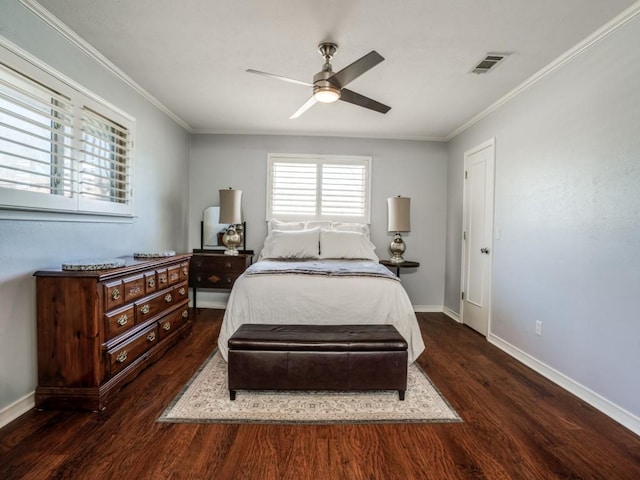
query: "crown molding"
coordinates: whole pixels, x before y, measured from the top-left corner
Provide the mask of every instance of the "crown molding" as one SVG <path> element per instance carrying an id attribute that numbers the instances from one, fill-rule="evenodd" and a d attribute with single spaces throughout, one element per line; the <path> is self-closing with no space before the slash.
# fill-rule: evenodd
<path id="1" fill-rule="evenodd" d="M 483 111 L 447 135 L 444 140 L 449 141 L 478 122 L 482 119 L 557 70 L 563 67 L 577 57 L 640 14 L 640 1 L 638 1 L 576 45 L 557 58 L 549 64 L 530 77 L 521 84 L 492 104 Z"/>
<path id="2" fill-rule="evenodd" d="M 130 77 L 56 17 L 47 10 L 35 0 L 19 0 L 20 3 L 37 16 L 73 45 L 88 56 L 99 65 L 116 77 L 122 81 L 174 121 L 190 133 L 193 132 L 192 128 L 183 120 L 138 84 Z"/>
<path id="3" fill-rule="evenodd" d="M 352 132 L 345 133 L 337 132 L 324 132 L 302 131 L 298 132 L 286 131 L 244 130 L 229 130 L 207 129 L 194 129 L 189 132 L 193 134 L 214 135 L 254 135 L 277 136 L 300 136 L 323 137 L 353 138 L 387 140 L 417 141 L 426 142 L 443 142 L 448 141 L 446 137 L 398 136 L 385 136 L 377 134 L 356 134 Z"/>

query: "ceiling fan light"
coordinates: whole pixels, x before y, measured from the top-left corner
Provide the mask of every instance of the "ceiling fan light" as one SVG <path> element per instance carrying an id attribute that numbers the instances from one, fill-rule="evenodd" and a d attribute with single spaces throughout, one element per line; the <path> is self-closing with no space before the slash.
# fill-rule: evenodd
<path id="1" fill-rule="evenodd" d="M 329 86 L 325 87 L 317 87 L 314 91 L 314 96 L 317 101 L 323 103 L 332 103 L 337 101 L 340 97 L 340 92 L 339 90 Z"/>

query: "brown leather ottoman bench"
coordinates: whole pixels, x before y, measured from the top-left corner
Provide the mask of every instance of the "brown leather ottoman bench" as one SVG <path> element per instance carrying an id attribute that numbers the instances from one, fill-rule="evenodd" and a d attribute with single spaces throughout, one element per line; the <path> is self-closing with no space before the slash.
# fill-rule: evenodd
<path id="1" fill-rule="evenodd" d="M 407 383 L 407 342 L 392 325 L 287 325 L 243 324 L 228 341 L 228 380 L 231 401 L 235 399 L 236 390 L 398 390 L 400 400 L 404 400 Z"/>

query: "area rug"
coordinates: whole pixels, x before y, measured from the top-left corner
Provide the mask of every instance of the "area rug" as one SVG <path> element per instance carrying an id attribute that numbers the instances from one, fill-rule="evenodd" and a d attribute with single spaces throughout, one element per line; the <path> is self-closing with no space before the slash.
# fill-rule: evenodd
<path id="1" fill-rule="evenodd" d="M 238 390 L 236 400 L 230 401 L 227 380 L 227 365 L 217 350 L 201 367 L 158 419 L 159 422 L 178 423 L 254 423 L 309 424 L 380 423 L 412 423 L 461 422 L 462 420 L 442 396 L 417 364 L 410 365 L 408 371 L 408 384 L 404 401 L 399 401 L 397 391 L 348 392 L 322 391 L 256 391 Z"/>

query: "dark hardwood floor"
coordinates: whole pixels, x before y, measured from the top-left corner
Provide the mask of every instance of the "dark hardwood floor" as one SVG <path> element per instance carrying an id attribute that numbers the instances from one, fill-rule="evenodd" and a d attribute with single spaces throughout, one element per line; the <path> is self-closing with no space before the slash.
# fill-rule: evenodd
<path id="1" fill-rule="evenodd" d="M 214 348 L 223 311 L 199 309 L 192 334 L 123 389 L 103 413 L 31 411 L 0 430 L 0 479 L 261 479 L 579 479 L 634 480 L 640 478 L 640 438 L 628 430 L 489 344 L 482 336 L 440 314 L 418 314 L 427 349 L 418 361 L 438 388 L 462 417 L 465 423 L 443 424 L 388 424 L 312 426 L 296 425 L 168 424 L 155 421 Z"/>

